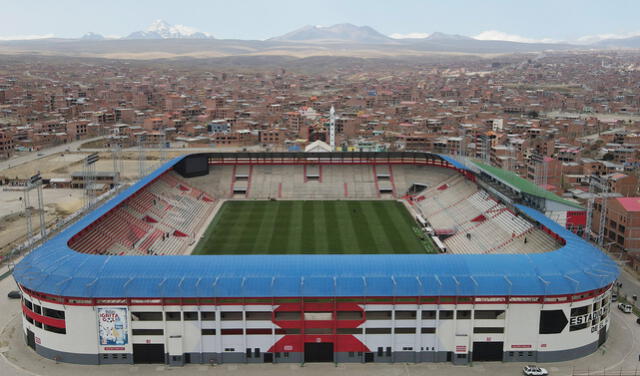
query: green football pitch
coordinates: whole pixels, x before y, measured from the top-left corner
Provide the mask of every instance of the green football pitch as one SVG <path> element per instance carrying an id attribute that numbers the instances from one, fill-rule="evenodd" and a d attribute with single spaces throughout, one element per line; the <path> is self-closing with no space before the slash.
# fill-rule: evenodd
<path id="1" fill-rule="evenodd" d="M 393 253 L 397 254 L 418 253 L 436 253 L 437 249 L 428 236 L 424 236 L 414 220 L 399 201 L 350 201 L 229 201 L 224 203 L 195 248 L 192 254 L 368 254 Z"/>

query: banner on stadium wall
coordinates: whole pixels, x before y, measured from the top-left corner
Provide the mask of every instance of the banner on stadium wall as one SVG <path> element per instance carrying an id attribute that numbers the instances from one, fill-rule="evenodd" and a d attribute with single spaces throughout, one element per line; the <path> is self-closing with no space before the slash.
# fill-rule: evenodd
<path id="1" fill-rule="evenodd" d="M 128 316 L 126 307 L 106 307 L 102 308 L 98 307 L 99 333 L 99 337 L 100 345 L 126 345 L 128 342 Z"/>

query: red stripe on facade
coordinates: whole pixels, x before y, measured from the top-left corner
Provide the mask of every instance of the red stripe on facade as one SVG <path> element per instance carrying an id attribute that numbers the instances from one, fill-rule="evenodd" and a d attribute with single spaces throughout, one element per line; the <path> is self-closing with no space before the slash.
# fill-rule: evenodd
<path id="1" fill-rule="evenodd" d="M 66 324 L 64 319 L 57 319 L 41 315 L 38 314 L 30 310 L 22 303 L 22 310 L 25 315 L 33 320 L 52 327 L 61 328 L 66 328 Z"/>

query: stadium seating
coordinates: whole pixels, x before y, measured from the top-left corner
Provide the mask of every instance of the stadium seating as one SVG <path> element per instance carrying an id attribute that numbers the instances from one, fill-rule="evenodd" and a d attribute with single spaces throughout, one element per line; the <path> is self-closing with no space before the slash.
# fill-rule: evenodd
<path id="1" fill-rule="evenodd" d="M 453 170 L 437 167 L 398 165 L 378 165 L 374 166 L 348 165 L 337 166 L 331 165 L 306 167 L 294 165 L 274 166 L 212 166 L 209 175 L 185 179 L 173 172 L 166 173 L 101 218 L 99 224 L 72 241 L 71 247 L 82 252 L 98 254 L 165 255 L 185 253 L 196 241 L 198 235 L 206 227 L 220 202 L 217 198 L 233 198 L 233 192 L 239 185 L 252 187 L 242 194 L 243 199 L 373 199 L 388 196 L 411 198 L 406 204 L 427 220 L 450 252 L 472 254 L 545 252 L 557 248 L 555 240 L 480 189 L 478 185 Z M 408 192 L 414 184 L 421 187 L 418 193 L 412 195 Z M 382 184 L 387 190 L 391 193 L 381 193 Z"/>
<path id="2" fill-rule="evenodd" d="M 204 227 L 217 202 L 214 198 L 205 192 L 190 185 L 172 172 L 168 172 L 135 195 L 131 197 L 102 218 L 99 225 L 92 228 L 85 234 L 74 241 L 70 246 L 78 251 L 97 254 L 172 254 L 184 251 L 186 245 L 193 243 L 196 233 Z M 184 234 L 187 236 L 178 236 L 174 234 Z"/>

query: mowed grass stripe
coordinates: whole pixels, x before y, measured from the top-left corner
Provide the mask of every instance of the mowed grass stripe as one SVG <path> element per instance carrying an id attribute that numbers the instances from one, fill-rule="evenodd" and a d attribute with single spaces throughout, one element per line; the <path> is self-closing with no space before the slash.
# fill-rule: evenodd
<path id="1" fill-rule="evenodd" d="M 341 233 L 340 226 L 338 222 L 337 205 L 337 201 L 333 201 L 329 202 L 326 202 L 324 206 L 325 212 L 325 229 L 326 235 L 328 242 L 328 249 L 329 253 L 336 254 L 343 253 L 343 243 L 341 239 Z"/>
<path id="2" fill-rule="evenodd" d="M 244 203 L 237 208 L 240 210 L 233 210 L 235 214 L 229 213 L 232 209 L 228 207 L 226 208 L 222 218 L 212 235 L 213 239 L 219 244 L 222 249 L 228 249 L 229 252 L 236 253 L 243 253 L 247 252 L 241 248 L 244 247 L 249 246 L 250 240 L 243 236 L 243 232 L 246 228 L 247 220 L 251 213 L 252 202 L 242 202 Z"/>
<path id="3" fill-rule="evenodd" d="M 302 239 L 301 246 L 299 250 L 300 253 L 311 253 L 315 246 L 315 233 L 314 229 L 315 225 L 315 218 L 314 201 L 302 201 L 303 211 L 302 231 L 303 233 Z"/>
<path id="4" fill-rule="evenodd" d="M 286 246 L 288 242 L 288 238 L 290 233 L 291 213 L 293 205 L 293 201 L 282 201 L 278 203 L 276 213 L 276 219 L 272 228 L 273 234 L 268 244 L 267 249 L 269 253 L 282 253 L 286 251 Z"/>
<path id="5" fill-rule="evenodd" d="M 262 205 L 262 211 L 253 213 L 261 219 L 253 230 L 256 232 L 252 247 L 252 253 L 259 254 L 263 254 L 265 245 L 270 243 L 273 233 L 273 229 L 276 225 L 275 222 L 276 218 L 273 214 L 274 206 L 267 203 L 266 205 Z"/>
<path id="6" fill-rule="evenodd" d="M 365 218 L 367 218 L 372 235 L 375 239 L 376 249 L 371 249 L 377 253 L 390 252 L 393 248 L 393 234 L 390 234 L 384 226 L 383 219 L 379 215 L 376 208 L 380 208 L 385 211 L 388 211 L 382 205 L 384 202 L 377 205 L 370 202 L 361 202 L 360 205 L 363 211 Z"/>
<path id="7" fill-rule="evenodd" d="M 425 253 L 424 247 L 412 229 L 416 226 L 413 219 L 399 202 L 374 200 L 370 201 L 299 201 L 229 201 L 224 203 L 194 251 L 194 254 L 290 254 L 313 253 L 320 254 L 333 253 Z"/>
<path id="8" fill-rule="evenodd" d="M 402 253 L 423 248 L 413 232 L 401 231 L 404 229 L 408 229 L 402 217 L 402 212 L 398 209 L 405 209 L 398 207 L 397 203 L 392 202 L 385 208 L 381 206 L 375 206 L 376 214 L 382 224 L 382 228 L 390 242 L 391 249 L 396 253 Z"/>

